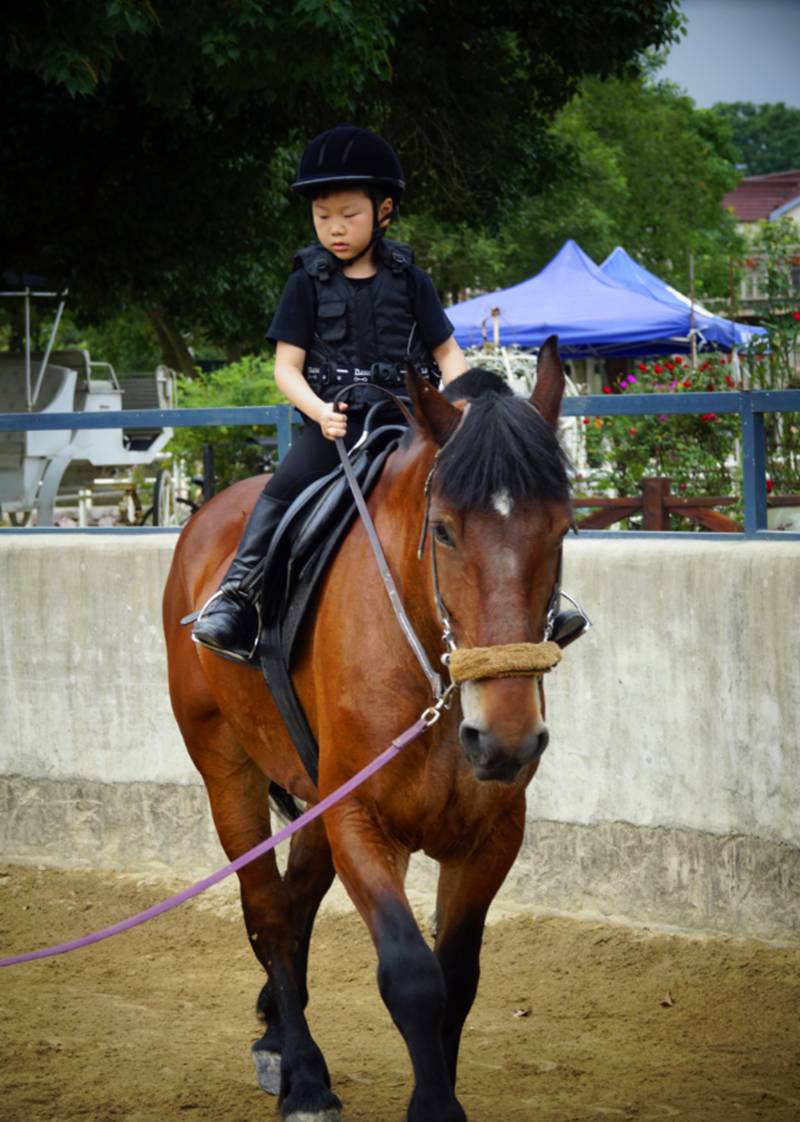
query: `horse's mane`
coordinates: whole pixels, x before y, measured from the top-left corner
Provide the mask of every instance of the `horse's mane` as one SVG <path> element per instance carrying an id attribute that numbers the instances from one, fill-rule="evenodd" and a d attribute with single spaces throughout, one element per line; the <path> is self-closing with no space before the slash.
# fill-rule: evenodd
<path id="1" fill-rule="evenodd" d="M 568 502 L 570 489 L 565 456 L 554 430 L 527 400 L 514 394 L 499 376 L 490 371 L 474 368 L 448 384 L 445 393 L 450 400 L 469 400 L 470 407 L 454 439 L 442 452 L 436 474 L 436 486 L 441 495 L 458 510 L 490 509 L 500 494 L 513 501 L 533 499 Z"/>

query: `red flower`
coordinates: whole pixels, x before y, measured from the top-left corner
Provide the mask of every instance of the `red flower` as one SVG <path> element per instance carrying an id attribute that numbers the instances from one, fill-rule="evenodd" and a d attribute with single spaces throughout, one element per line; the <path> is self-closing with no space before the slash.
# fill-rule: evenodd
<path id="1" fill-rule="evenodd" d="M 612 389 L 608 386 L 604 386 L 603 389 L 603 393 L 608 394 L 612 393 Z"/>
<path id="2" fill-rule="evenodd" d="M 665 366 L 668 371 L 672 371 L 675 369 L 675 365 L 673 363 L 666 361 Z"/>
<path id="3" fill-rule="evenodd" d="M 751 269 L 757 268 L 757 263 L 756 259 L 752 258 L 748 258 L 746 261 L 746 266 Z"/>
<path id="4" fill-rule="evenodd" d="M 590 423 L 590 419 L 585 417 L 582 422 L 584 425 L 588 425 Z"/>
<path id="5" fill-rule="evenodd" d="M 795 310 L 792 314 L 794 320 L 800 322 L 800 310 Z"/>
<path id="6" fill-rule="evenodd" d="M 708 382 L 706 385 L 706 390 L 710 392 L 712 392 L 715 390 L 715 386 L 713 382 Z"/>
<path id="7" fill-rule="evenodd" d="M 691 382 L 688 378 L 687 380 L 685 380 L 681 383 L 683 387 L 688 389 L 691 388 Z"/>
<path id="8" fill-rule="evenodd" d="M 659 374 L 663 373 L 663 368 L 660 364 L 655 364 L 653 368 L 655 373 Z"/>
<path id="9" fill-rule="evenodd" d="M 713 421 L 717 419 L 717 415 L 713 412 L 709 412 L 701 415 L 701 420 L 707 422 Z"/>
<path id="10" fill-rule="evenodd" d="M 767 494 L 771 494 L 773 490 L 774 485 L 772 479 L 766 478 L 766 488 Z"/>
<path id="11" fill-rule="evenodd" d="M 637 429 L 634 427 L 630 427 L 628 430 L 629 435 L 633 436 L 637 434 Z"/>
<path id="12" fill-rule="evenodd" d="M 735 388 L 735 382 L 732 376 L 726 373 L 725 378 L 726 384 L 731 388 Z"/>
<path id="13" fill-rule="evenodd" d="M 686 482 L 682 482 L 678 484 L 678 489 L 683 492 L 687 490 L 688 486 Z"/>
<path id="14" fill-rule="evenodd" d="M 673 360 L 676 366 L 680 366 L 682 364 L 682 360 L 680 356 L 675 356 L 674 355 Z"/>

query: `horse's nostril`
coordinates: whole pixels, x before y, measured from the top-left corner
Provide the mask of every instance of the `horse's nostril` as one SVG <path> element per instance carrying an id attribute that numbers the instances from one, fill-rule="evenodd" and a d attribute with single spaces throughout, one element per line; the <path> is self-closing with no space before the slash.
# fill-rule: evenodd
<path id="1" fill-rule="evenodd" d="M 545 728 L 538 734 L 534 757 L 541 755 L 545 750 L 549 743 L 549 731 Z"/>
<path id="2" fill-rule="evenodd" d="M 459 734 L 462 745 L 468 758 L 473 761 L 477 760 L 481 752 L 481 730 L 463 720 L 459 729 Z"/>

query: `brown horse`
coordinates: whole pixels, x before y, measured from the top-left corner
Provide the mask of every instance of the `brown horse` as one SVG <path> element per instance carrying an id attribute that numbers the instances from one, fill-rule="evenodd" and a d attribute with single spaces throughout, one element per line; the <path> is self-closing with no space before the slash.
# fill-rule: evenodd
<path id="1" fill-rule="evenodd" d="M 485 914 L 520 849 L 525 821 L 525 791 L 547 742 L 541 675 L 466 683 L 444 718 L 361 788 L 293 838 L 287 871 L 282 878 L 271 853 L 239 871 L 244 917 L 251 945 L 268 976 L 257 1003 L 268 1027 L 252 1049 L 262 1087 L 279 1095 L 283 1116 L 292 1122 L 332 1122 L 341 1118 L 326 1066 L 305 1020 L 307 955 L 313 920 L 336 871 L 366 923 L 377 947 L 379 991 L 409 1049 L 415 1080 L 407 1122 L 466 1122 L 455 1092 L 457 1054 L 463 1025 L 477 989 Z M 188 749 L 206 784 L 216 830 L 230 859 L 270 836 L 269 787 L 271 779 L 308 804 L 331 792 L 378 754 L 432 702 L 427 682 L 399 631 L 361 523 L 354 524 L 324 580 L 315 615 L 300 642 L 293 679 L 320 747 L 318 788 L 309 780 L 258 672 L 197 647 L 179 619 L 208 599 L 224 573 L 263 478 L 233 485 L 201 509 L 184 529 L 177 546 L 165 593 L 164 613 L 172 704 Z M 416 426 L 389 459 L 369 503 L 389 564 L 417 632 L 435 665 L 443 650 L 430 565 L 417 559 L 425 482 L 438 452 L 430 506 L 429 552 L 436 550 L 439 585 L 459 648 L 540 642 L 557 579 L 562 539 L 571 523 L 567 476 L 556 433 L 564 376 L 553 339 L 541 351 L 538 382 L 530 401 L 482 389 L 481 372 L 470 371 L 441 394 L 411 373 L 409 383 Z M 435 946 L 430 949 L 417 926 L 403 888 L 409 855 L 420 848 L 440 863 Z"/>

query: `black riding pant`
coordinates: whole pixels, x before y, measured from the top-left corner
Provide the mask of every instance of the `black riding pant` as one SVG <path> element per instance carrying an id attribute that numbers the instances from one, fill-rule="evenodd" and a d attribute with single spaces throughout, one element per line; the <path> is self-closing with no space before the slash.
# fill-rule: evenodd
<path id="1" fill-rule="evenodd" d="M 318 424 L 308 422 L 294 438 L 291 447 L 264 488 L 264 494 L 275 500 L 288 504 L 296 498 L 305 487 L 338 467 L 340 462 L 335 442 L 326 438 Z M 365 417 L 361 410 L 352 415 L 348 414 L 347 430 L 344 440 L 347 450 L 361 437 Z"/>

